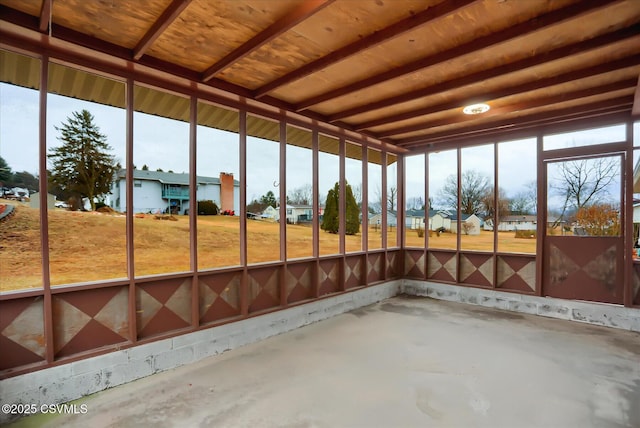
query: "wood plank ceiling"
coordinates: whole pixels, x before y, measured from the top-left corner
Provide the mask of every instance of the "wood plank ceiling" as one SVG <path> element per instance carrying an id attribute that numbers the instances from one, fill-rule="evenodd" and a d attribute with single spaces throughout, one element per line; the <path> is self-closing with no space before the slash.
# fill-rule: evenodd
<path id="1" fill-rule="evenodd" d="M 0 20 L 76 44 L 102 51 L 132 62 L 163 69 L 220 89 L 316 120 L 333 124 L 397 146 L 400 151 L 416 149 L 555 123 L 625 114 L 640 114 L 638 79 L 640 75 L 640 1 L 636 0 L 527 0 L 190 0 L 54 0 L 34 1 L 0 0 Z M 481 115 L 464 115 L 461 108 L 475 102 L 487 103 L 491 110 Z"/>

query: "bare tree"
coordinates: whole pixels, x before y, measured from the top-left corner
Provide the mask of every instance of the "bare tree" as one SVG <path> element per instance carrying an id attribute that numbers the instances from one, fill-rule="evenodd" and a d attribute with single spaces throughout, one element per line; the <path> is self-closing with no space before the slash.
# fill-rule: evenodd
<path id="1" fill-rule="evenodd" d="M 498 188 L 498 193 L 497 210 L 496 208 L 494 194 L 494 188 L 490 187 L 485 195 L 483 196 L 481 200 L 483 207 L 483 212 L 487 217 L 492 217 L 497 214 L 498 219 L 509 214 L 510 210 L 510 201 L 506 194 L 505 190 L 502 188 Z"/>
<path id="2" fill-rule="evenodd" d="M 387 193 L 386 198 L 387 202 L 386 205 L 388 210 L 394 211 L 396 208 L 397 190 L 397 186 L 392 186 L 387 189 Z M 377 201 L 379 201 L 380 206 L 383 206 L 382 199 L 382 195 L 381 188 L 378 186 L 376 191 Z"/>
<path id="3" fill-rule="evenodd" d="M 535 214 L 537 211 L 537 183 L 535 180 L 526 184 L 525 189 L 517 193 L 514 197 L 509 200 L 510 206 L 510 211 L 514 214 L 526 215 L 527 214 Z"/>
<path id="4" fill-rule="evenodd" d="M 311 184 L 306 184 L 297 188 L 289 190 L 287 197 L 288 202 L 293 204 L 308 205 L 312 204 L 313 189 Z"/>
<path id="5" fill-rule="evenodd" d="M 396 186 L 392 186 L 388 188 L 387 193 L 387 205 L 389 210 L 391 211 L 395 211 L 396 207 L 397 195 L 397 188 Z"/>
<path id="6" fill-rule="evenodd" d="M 362 203 L 362 184 L 360 183 L 352 186 L 351 185 L 352 189 L 353 195 L 359 207 Z"/>
<path id="7" fill-rule="evenodd" d="M 566 161 L 559 163 L 558 174 L 551 183 L 550 187 L 553 192 L 564 200 L 560 219 L 569 211 L 576 212 L 582 208 L 597 204 L 605 203 L 610 195 L 609 188 L 620 174 L 618 159 L 613 157 L 600 157 L 602 158 Z"/>
<path id="8" fill-rule="evenodd" d="M 424 209 L 425 205 L 424 200 L 421 196 L 416 196 L 418 197 L 413 197 L 407 198 L 406 208 L 409 209 L 413 209 L 417 210 Z"/>
<path id="9" fill-rule="evenodd" d="M 479 214 L 485 207 L 484 200 L 491 191 L 492 194 L 492 186 L 490 178 L 478 171 L 472 170 L 467 170 L 462 173 L 462 180 L 460 188 L 460 205 L 462 213 L 469 214 Z M 440 197 L 448 209 L 457 209 L 458 203 L 458 195 L 457 176 L 452 174 L 448 176 L 443 187 L 440 192 Z"/>

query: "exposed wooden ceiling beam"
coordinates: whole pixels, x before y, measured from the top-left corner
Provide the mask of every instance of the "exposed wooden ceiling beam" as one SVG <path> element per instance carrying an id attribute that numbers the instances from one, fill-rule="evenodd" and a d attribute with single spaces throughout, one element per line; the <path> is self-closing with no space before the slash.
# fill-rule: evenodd
<path id="1" fill-rule="evenodd" d="M 597 87 L 588 88 L 546 97 L 539 98 L 531 101 L 520 102 L 507 105 L 497 109 L 492 109 L 492 116 L 498 116 L 506 114 L 555 104 L 579 99 L 605 93 L 627 89 L 635 85 L 635 79 L 626 79 L 624 80 Z M 411 132 L 421 131 L 425 129 L 454 124 L 477 121 L 479 117 L 466 115 L 461 114 L 454 118 L 449 117 L 435 121 L 426 122 L 376 134 L 381 138 L 387 138 Z"/>
<path id="2" fill-rule="evenodd" d="M 635 116 L 640 116 L 640 76 L 639 76 L 637 81 L 635 94 L 634 98 L 634 102 L 632 110 L 632 115 Z"/>
<path id="3" fill-rule="evenodd" d="M 51 23 L 52 1 L 54 0 L 43 0 L 43 1 L 40 13 L 39 24 L 39 32 L 46 32 L 49 28 Z"/>
<path id="4" fill-rule="evenodd" d="M 597 2 L 581 2 L 550 12 L 527 21 L 507 28 L 503 30 L 468 42 L 450 49 L 437 53 L 377 75 L 362 79 L 358 81 L 307 99 L 296 104 L 296 111 L 305 110 L 312 106 L 382 83 L 461 56 L 475 52 L 488 47 L 514 39 L 520 38 L 530 33 L 564 21 L 576 19 L 586 13 L 606 7 L 619 0 L 604 0 Z"/>
<path id="5" fill-rule="evenodd" d="M 515 129 L 492 129 L 476 132 L 472 136 L 468 135 L 451 136 L 445 139 L 441 138 L 412 146 L 410 152 L 420 151 L 426 147 L 430 151 L 440 151 L 504 141 L 510 141 L 531 138 L 540 132 L 545 133 L 556 133 L 569 132 L 578 129 L 606 126 L 624 122 L 629 119 L 629 111 L 623 107 L 616 106 L 608 109 L 586 114 L 582 117 L 564 117 L 558 122 L 554 122 L 554 118 L 549 118 L 526 124 Z"/>
<path id="6" fill-rule="evenodd" d="M 510 118 L 463 127 L 455 130 L 443 131 L 423 136 L 410 137 L 405 139 L 393 140 L 393 143 L 401 147 L 410 148 L 415 146 L 444 141 L 454 138 L 472 138 L 472 134 L 482 134 L 488 132 L 503 132 L 507 130 L 538 126 L 542 123 L 548 124 L 561 123 L 568 120 L 579 119 L 585 117 L 593 117 L 614 112 L 629 112 L 633 101 L 633 96 L 624 96 L 608 100 L 594 102 L 577 107 L 572 107 L 539 113 L 523 118 L 514 119 Z"/>
<path id="7" fill-rule="evenodd" d="M 635 83 L 635 79 L 628 79 L 617 82 L 611 83 L 593 88 L 581 89 L 574 91 L 528 101 L 512 104 L 493 110 L 492 116 L 498 116 L 510 113 L 564 102 L 577 100 L 595 95 L 627 89 L 633 87 Z M 424 129 L 467 122 L 477 121 L 479 117 L 465 115 L 461 113 L 457 118 L 447 118 L 429 122 L 425 122 L 418 124 L 383 132 L 376 134 L 381 138 L 387 138 L 407 133 L 420 131 Z"/>
<path id="8" fill-rule="evenodd" d="M 255 36 L 214 64 L 204 71 L 202 77 L 202 81 L 207 81 L 223 70 L 242 58 L 248 55 L 270 41 L 294 27 L 301 22 L 335 1 L 336 0 L 308 0 L 301 3 L 294 9 L 274 23 L 266 29 Z"/>
<path id="9" fill-rule="evenodd" d="M 328 116 L 330 122 L 334 122 L 345 118 L 407 102 L 446 91 L 458 89 L 467 85 L 516 72 L 570 56 L 580 54 L 625 40 L 640 35 L 640 23 L 630 27 L 596 37 L 592 39 L 555 49 L 551 51 L 517 61 L 512 63 L 442 82 L 420 89 L 408 92 L 370 103 L 341 111 Z"/>
<path id="10" fill-rule="evenodd" d="M 151 27 L 139 42 L 133 51 L 133 57 L 136 61 L 140 59 L 151 45 L 186 8 L 190 4 L 192 0 L 173 0 L 171 4 L 167 7 L 159 18 Z"/>
<path id="11" fill-rule="evenodd" d="M 483 93 L 483 92 L 467 94 L 458 98 L 450 99 L 446 102 L 369 121 L 353 127 L 357 130 L 362 130 L 431 114 L 446 110 L 460 108 L 477 100 L 488 101 L 541 89 L 547 87 L 587 78 L 629 67 L 640 65 L 640 54 L 579 70 L 570 71 L 566 73 L 503 88 L 491 92 Z M 417 127 L 415 125 L 391 130 L 381 133 L 381 136 L 386 137 L 412 131 L 396 132 L 404 129 Z"/>
<path id="12" fill-rule="evenodd" d="M 429 22 L 450 14 L 457 10 L 474 2 L 476 0 L 450 0 L 429 8 L 408 18 L 398 22 L 359 40 L 334 51 L 327 55 L 303 66 L 255 90 L 255 97 L 260 98 L 276 89 L 327 67 L 348 57 L 366 50 L 416 28 Z"/>

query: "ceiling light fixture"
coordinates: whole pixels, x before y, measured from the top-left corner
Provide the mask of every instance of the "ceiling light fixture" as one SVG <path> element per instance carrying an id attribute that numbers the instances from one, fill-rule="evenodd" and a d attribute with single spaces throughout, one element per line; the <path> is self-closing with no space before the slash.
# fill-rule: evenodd
<path id="1" fill-rule="evenodd" d="M 480 114 L 487 112 L 490 108 L 489 104 L 479 103 L 478 104 L 474 104 L 464 107 L 463 112 L 464 113 L 469 115 L 473 115 Z"/>

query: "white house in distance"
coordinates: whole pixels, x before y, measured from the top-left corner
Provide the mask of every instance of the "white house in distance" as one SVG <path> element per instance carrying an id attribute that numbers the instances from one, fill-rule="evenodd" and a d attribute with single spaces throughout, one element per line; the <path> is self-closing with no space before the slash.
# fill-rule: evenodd
<path id="1" fill-rule="evenodd" d="M 368 220 L 369 227 L 373 227 L 374 228 L 379 227 L 382 223 L 382 213 L 376 213 L 378 214 L 371 215 Z M 396 227 L 397 223 L 396 212 L 389 210 L 387 212 L 387 227 Z"/>
<path id="2" fill-rule="evenodd" d="M 537 230 L 537 215 L 509 215 L 501 217 L 498 226 L 498 231 L 504 231 L 527 230 Z"/>
<path id="3" fill-rule="evenodd" d="M 133 213 L 158 213 L 170 211 L 179 214 L 186 214 L 189 209 L 189 174 L 141 170 L 135 169 L 133 173 L 134 186 L 133 197 Z M 240 210 L 239 205 L 239 181 L 233 179 L 233 174 L 221 173 L 219 178 L 211 177 L 197 176 L 196 180 L 197 184 L 196 197 L 197 201 L 210 200 L 215 202 L 222 211 L 231 210 L 238 214 Z M 126 170 L 122 169 L 117 174 L 112 186 L 112 192 L 110 196 L 110 205 L 114 210 L 122 212 L 127 211 L 126 200 Z"/>
<path id="4" fill-rule="evenodd" d="M 303 222 L 310 222 L 313 218 L 313 205 L 286 204 L 286 217 L 287 223 L 292 224 L 297 224 Z M 275 210 L 277 211 L 275 219 L 279 222 L 279 207 Z"/>
<path id="5" fill-rule="evenodd" d="M 469 215 L 462 213 L 461 216 L 461 225 L 462 233 L 468 235 L 479 235 L 481 231 L 481 219 L 474 214 Z M 458 224 L 457 219 L 457 214 L 452 214 L 450 220 L 450 229 L 452 233 L 457 233 L 457 228 Z"/>

